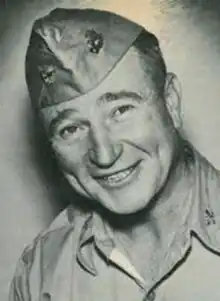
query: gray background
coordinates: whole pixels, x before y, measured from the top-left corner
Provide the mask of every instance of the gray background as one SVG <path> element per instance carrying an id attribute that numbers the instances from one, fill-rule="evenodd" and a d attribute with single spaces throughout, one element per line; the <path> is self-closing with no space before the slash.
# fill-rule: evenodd
<path id="1" fill-rule="evenodd" d="M 50 8 L 58 6 L 71 7 L 78 5 L 103 8 L 118 12 L 141 23 L 158 35 L 169 69 L 175 72 L 179 75 L 182 85 L 182 110 L 184 121 L 184 132 L 190 140 L 216 167 L 220 169 L 220 141 L 219 137 L 220 125 L 220 87 L 219 83 L 220 75 L 220 2 L 216 0 L 191 0 L 161 1 L 135 0 L 135 5 L 130 0 L 89 1 L 78 3 L 73 1 L 13 0 L 4 1 L 0 0 L 0 7 L 0 122 L 0 252 L 0 300 L 6 300 L 10 281 L 14 272 L 16 262 L 22 250 L 33 238 L 36 234 L 50 223 L 53 218 L 65 205 L 61 197 L 54 188 L 57 180 L 57 174 L 52 162 L 47 160 L 47 152 L 36 137 L 35 126 L 27 94 L 24 77 L 24 58 L 32 21 L 36 17 L 48 12 Z"/>

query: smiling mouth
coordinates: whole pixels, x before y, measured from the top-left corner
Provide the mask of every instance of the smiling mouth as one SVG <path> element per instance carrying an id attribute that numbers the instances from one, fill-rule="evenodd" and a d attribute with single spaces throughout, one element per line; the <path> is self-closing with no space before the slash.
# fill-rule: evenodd
<path id="1" fill-rule="evenodd" d="M 136 163 L 129 167 L 123 170 L 107 175 L 94 177 L 96 180 L 100 182 L 106 186 L 110 186 L 111 187 L 120 185 L 125 182 L 126 182 L 131 179 L 131 177 L 135 174 L 136 170 L 139 165 L 141 161 L 142 160 L 140 160 L 136 162 Z"/>

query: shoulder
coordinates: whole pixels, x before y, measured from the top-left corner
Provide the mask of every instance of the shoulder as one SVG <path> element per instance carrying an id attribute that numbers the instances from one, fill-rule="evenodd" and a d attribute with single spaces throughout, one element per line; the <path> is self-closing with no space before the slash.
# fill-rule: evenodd
<path id="1" fill-rule="evenodd" d="M 17 263 L 15 274 L 12 281 L 10 293 L 11 299 L 9 300 L 30 300 L 22 296 L 26 296 L 28 293 L 28 287 L 27 283 L 30 276 L 34 271 L 39 269 L 41 265 L 49 267 L 54 265 L 58 258 L 64 245 L 68 240 L 71 233 L 76 236 L 80 234 L 80 229 L 84 223 L 86 218 L 87 214 L 74 207 L 71 205 L 61 212 L 54 220 L 49 227 L 41 232 L 24 250 Z M 21 296 L 23 297 L 18 298 L 14 296 Z"/>
<path id="2" fill-rule="evenodd" d="M 49 227 L 40 232 L 35 238 L 24 250 L 21 256 L 20 260 L 22 260 L 26 265 L 30 266 L 33 261 L 38 249 L 43 249 L 42 248 L 46 249 L 51 247 L 56 248 L 56 246 L 61 245 L 63 240 L 65 240 L 68 233 L 73 232 L 77 232 L 82 224 L 83 224 L 86 218 L 87 214 L 76 207 L 70 205 L 57 216 L 49 226 Z"/>
<path id="3" fill-rule="evenodd" d="M 41 268 L 45 269 L 49 271 L 53 269 L 62 251 L 63 247 L 68 241 L 71 233 L 74 237 L 77 240 L 83 226 L 88 215 L 89 214 L 72 205 L 70 205 L 57 216 L 48 228 L 42 231 L 24 250 L 17 263 L 16 270 L 13 278 L 11 284 L 9 298 L 10 301 L 23 301 L 30 300 L 30 290 L 29 283 L 33 276 L 35 280 L 33 285 L 36 287 L 42 282 L 36 275 L 40 275 L 42 273 Z"/>
<path id="4" fill-rule="evenodd" d="M 197 187 L 199 188 L 199 192 L 198 192 L 200 199 L 202 199 L 204 203 L 206 203 L 211 206 L 211 207 L 218 217 L 219 215 L 220 217 L 220 171 L 215 168 L 209 161 L 200 154 L 197 151 L 196 156 L 197 173 L 196 175 Z"/>

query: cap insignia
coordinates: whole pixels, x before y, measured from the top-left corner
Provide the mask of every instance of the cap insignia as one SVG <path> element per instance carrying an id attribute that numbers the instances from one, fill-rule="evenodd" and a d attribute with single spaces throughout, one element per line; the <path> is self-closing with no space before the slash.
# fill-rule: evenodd
<path id="1" fill-rule="evenodd" d="M 39 67 L 39 71 L 44 82 L 48 85 L 50 85 L 54 83 L 55 81 L 55 67 L 53 66 L 49 66 L 45 67 Z"/>
<path id="2" fill-rule="evenodd" d="M 103 35 L 100 33 L 98 33 L 93 29 L 86 31 L 85 36 L 89 52 L 96 54 L 98 54 L 102 48 L 104 44 L 104 42 Z"/>
<path id="3" fill-rule="evenodd" d="M 211 225 L 212 224 L 216 224 L 214 212 L 212 210 L 208 209 L 206 209 L 205 212 L 205 221 L 207 226 Z"/>

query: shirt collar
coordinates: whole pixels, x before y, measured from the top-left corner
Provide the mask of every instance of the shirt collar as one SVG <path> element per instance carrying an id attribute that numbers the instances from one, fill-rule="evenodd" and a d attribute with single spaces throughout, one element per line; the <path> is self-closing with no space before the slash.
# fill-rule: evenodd
<path id="1" fill-rule="evenodd" d="M 184 220 L 180 215 L 181 222 L 180 227 L 176 233 L 172 242 L 169 248 L 165 262 L 169 262 L 168 270 L 172 271 L 182 262 L 184 262 L 184 258 L 188 255 L 188 252 L 192 246 L 192 236 L 196 237 L 206 249 L 216 254 L 220 255 L 220 205 L 219 201 L 220 189 L 220 179 L 219 172 L 203 157 L 197 152 L 194 150 L 195 170 L 194 178 L 195 179 L 189 199 L 189 206 L 186 212 Z M 179 212 L 182 216 L 182 211 Z"/>
<path id="2" fill-rule="evenodd" d="M 78 244 L 77 259 L 84 268 L 93 275 L 97 275 L 97 270 L 94 263 L 93 256 L 93 250 L 95 245 L 100 249 L 107 259 L 109 258 L 112 251 L 115 246 L 112 232 L 107 222 L 105 222 L 99 214 L 93 211 L 86 219 L 83 227 L 81 233 Z"/>
<path id="3" fill-rule="evenodd" d="M 194 209 L 192 214 L 191 223 L 191 231 L 203 244 L 207 248 L 212 251 L 216 252 L 220 254 L 220 204 L 219 200 L 220 192 L 220 176 L 218 171 L 204 158 L 200 154 L 196 153 L 197 160 L 196 161 L 196 167 L 197 171 L 196 178 L 196 184 L 194 190 L 194 195 L 193 199 L 194 203 Z"/>

